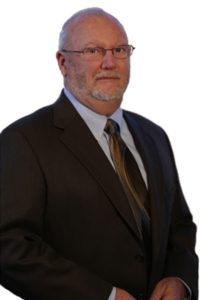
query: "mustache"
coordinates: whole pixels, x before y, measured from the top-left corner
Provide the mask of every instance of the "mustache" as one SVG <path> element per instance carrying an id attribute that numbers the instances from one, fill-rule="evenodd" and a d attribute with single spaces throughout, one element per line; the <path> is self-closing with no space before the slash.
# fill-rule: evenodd
<path id="1" fill-rule="evenodd" d="M 96 74 L 94 78 L 97 80 L 100 79 L 107 78 L 111 78 L 120 79 L 121 76 L 120 75 L 118 72 L 115 72 L 111 71 L 113 72 L 107 71 L 106 71 Z"/>

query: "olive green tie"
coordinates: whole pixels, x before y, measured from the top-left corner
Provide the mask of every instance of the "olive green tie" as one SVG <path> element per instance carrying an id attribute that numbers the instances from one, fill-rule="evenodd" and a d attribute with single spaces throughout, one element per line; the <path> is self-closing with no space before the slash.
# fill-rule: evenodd
<path id="1" fill-rule="evenodd" d="M 109 146 L 111 157 L 113 161 L 115 168 L 121 183 L 127 197 L 128 201 L 136 222 L 139 233 L 142 239 L 144 235 L 144 232 L 150 234 L 150 219 L 147 211 L 144 206 L 145 202 L 147 199 L 147 189 L 144 182 L 137 164 L 133 156 L 123 140 L 120 135 L 120 130 L 118 125 L 113 119 L 108 119 L 105 127 L 105 131 L 108 135 L 109 139 Z"/>

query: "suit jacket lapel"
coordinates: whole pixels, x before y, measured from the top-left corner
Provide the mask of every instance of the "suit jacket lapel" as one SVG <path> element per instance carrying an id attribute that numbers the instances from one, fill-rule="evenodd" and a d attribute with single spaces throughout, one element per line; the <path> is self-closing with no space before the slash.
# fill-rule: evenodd
<path id="1" fill-rule="evenodd" d="M 111 202 L 120 215 L 134 233 L 139 239 L 139 235 L 136 224 L 121 186 L 114 170 L 98 143 L 90 131 L 85 123 L 72 105 L 67 99 L 63 92 L 61 96 L 54 106 L 54 124 L 57 128 L 62 129 L 59 137 L 61 141 L 76 157 L 80 162 L 87 169 L 100 185 Z"/>

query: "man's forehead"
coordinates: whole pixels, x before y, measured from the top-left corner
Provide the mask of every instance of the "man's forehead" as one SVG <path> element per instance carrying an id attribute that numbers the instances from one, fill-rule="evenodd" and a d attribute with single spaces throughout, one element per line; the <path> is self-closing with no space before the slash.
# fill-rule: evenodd
<path id="1" fill-rule="evenodd" d="M 72 47 L 83 47 L 98 46 L 107 48 L 114 47 L 118 45 L 126 44 L 128 42 L 125 34 L 117 29 L 113 30 L 109 27 L 105 25 L 106 26 L 99 26 L 96 29 L 93 25 L 97 23 L 90 22 L 92 23 L 88 26 L 81 26 L 81 25 L 74 28 L 74 32 L 71 35 L 71 39 L 70 37 Z"/>

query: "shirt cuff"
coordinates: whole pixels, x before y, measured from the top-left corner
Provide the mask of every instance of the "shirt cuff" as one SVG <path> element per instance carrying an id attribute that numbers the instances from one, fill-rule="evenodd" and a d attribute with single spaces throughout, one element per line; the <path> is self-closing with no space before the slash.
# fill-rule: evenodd
<path id="1" fill-rule="evenodd" d="M 187 290 L 187 294 L 184 299 L 185 300 L 191 300 L 192 297 L 192 293 L 190 287 L 184 282 L 186 281 L 184 281 L 180 278 L 178 277 L 179 280 L 183 283 Z"/>
<path id="2" fill-rule="evenodd" d="M 116 293 L 116 289 L 114 286 L 108 299 L 109 300 L 115 300 Z"/>

